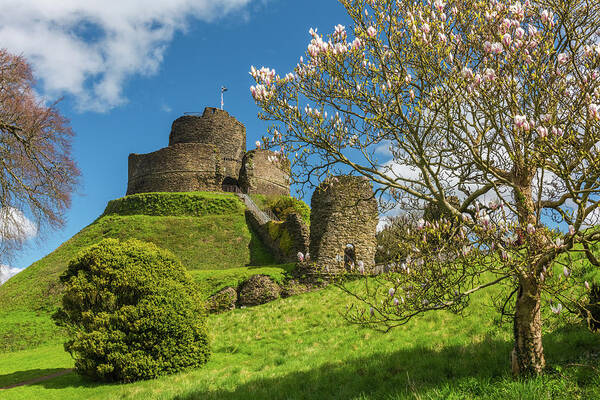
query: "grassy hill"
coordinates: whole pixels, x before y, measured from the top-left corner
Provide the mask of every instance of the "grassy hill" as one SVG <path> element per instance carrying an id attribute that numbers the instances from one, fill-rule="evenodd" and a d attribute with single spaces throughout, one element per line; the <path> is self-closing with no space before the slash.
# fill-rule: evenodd
<path id="1" fill-rule="evenodd" d="M 154 243 L 173 252 L 189 270 L 216 270 L 273 264 L 273 258 L 257 237 L 247 227 L 244 215 L 244 205 L 233 194 L 199 193 L 154 193 L 134 195 L 111 201 L 104 212 L 99 218 L 51 253 L 12 278 L 0 287 L 0 312 L 19 311 L 52 310 L 58 303 L 58 277 L 66 268 L 68 261 L 82 249 L 98 242 L 104 238 L 116 238 L 121 239 L 134 238 Z"/>
<path id="2" fill-rule="evenodd" d="M 600 345 L 599 338 L 579 326 L 545 325 L 544 345 L 550 370 L 545 376 L 529 380 L 514 380 L 510 374 L 509 355 L 512 345 L 510 324 L 498 325 L 495 321 L 496 314 L 488 305 L 486 295 L 477 295 L 463 316 L 444 312 L 430 313 L 386 334 L 347 324 L 339 315 L 349 300 L 335 287 L 275 301 L 264 305 L 210 316 L 208 321 L 213 351 L 212 359 L 202 368 L 154 380 L 124 385 L 95 383 L 71 373 L 36 384 L 0 391 L 2 399 L 165 399 L 410 399 L 600 399 L 600 378 L 598 374 Z M 61 371 L 72 366 L 72 361 L 59 343 L 0 355 L 0 387 L 24 380 Z"/>
<path id="3" fill-rule="evenodd" d="M 153 380 L 124 385 L 91 382 L 71 372 L 33 384 L 0 391 L 1 399 L 177 399 L 182 400 L 205 399 L 586 399 L 600 398 L 600 337 L 580 325 L 569 325 L 554 318 L 544 308 L 544 344 L 549 370 L 544 376 L 528 380 L 514 380 L 510 374 L 509 355 L 512 348 L 512 325 L 498 323 L 498 316 L 490 304 L 490 292 L 478 292 L 462 316 L 445 312 L 430 313 L 386 334 L 349 324 L 339 315 L 351 300 L 337 288 L 329 287 L 321 290 L 209 317 L 208 324 L 213 352 L 211 360 L 202 368 Z M 73 368 L 73 361 L 63 349 L 64 335 L 49 319 L 58 299 L 56 278 L 77 251 L 106 237 L 126 238 L 134 237 L 153 242 L 172 251 L 184 261 L 206 295 L 228 285 L 234 286 L 253 273 L 266 273 L 279 282 L 294 265 L 270 265 L 270 256 L 245 225 L 242 205 L 234 196 L 202 193 L 189 194 L 151 194 L 125 197 L 109 203 L 103 215 L 55 251 L 0 287 L 0 388 Z"/>

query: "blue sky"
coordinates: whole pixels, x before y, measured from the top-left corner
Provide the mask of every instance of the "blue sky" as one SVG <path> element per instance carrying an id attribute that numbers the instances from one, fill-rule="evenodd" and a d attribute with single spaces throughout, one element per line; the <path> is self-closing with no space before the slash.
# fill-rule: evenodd
<path id="1" fill-rule="evenodd" d="M 0 44 L 11 52 L 22 54 L 31 61 L 38 83 L 37 91 L 50 100 L 63 97 L 58 107 L 69 120 L 74 131 L 73 155 L 82 173 L 80 187 L 67 214 L 67 223 L 64 229 L 47 233 L 43 239 L 35 240 L 10 263 L 13 267 L 24 268 L 53 250 L 99 216 L 109 200 L 124 196 L 127 183 L 127 158 L 129 153 L 146 153 L 167 146 L 171 122 L 186 111 L 201 111 L 207 106 L 219 106 L 219 89 L 224 84 L 229 90 L 225 95 L 225 109 L 246 125 L 248 148 L 266 132 L 267 124 L 257 119 L 258 110 L 249 94 L 249 86 L 253 83 L 248 73 L 251 65 L 273 67 L 282 75 L 294 67 L 310 40 L 309 28 L 314 27 L 323 32 L 330 32 L 337 23 L 350 24 L 342 6 L 334 0 L 174 0 L 167 2 L 158 0 L 94 1 L 63 0 L 54 2 L 39 0 L 0 0 L 3 12 L 0 18 Z"/>

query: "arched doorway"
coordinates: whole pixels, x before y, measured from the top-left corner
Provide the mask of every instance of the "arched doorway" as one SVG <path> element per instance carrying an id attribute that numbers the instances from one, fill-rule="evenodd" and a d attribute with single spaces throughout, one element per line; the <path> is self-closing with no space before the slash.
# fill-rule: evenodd
<path id="1" fill-rule="evenodd" d="M 353 270 L 355 266 L 355 248 L 353 244 L 347 244 L 344 250 L 344 265 L 347 270 Z"/>
<path id="2" fill-rule="evenodd" d="M 238 180 L 231 177 L 227 177 L 223 180 L 222 185 L 222 191 L 227 192 L 236 192 L 234 193 L 241 192 L 241 191 L 238 184 Z"/>

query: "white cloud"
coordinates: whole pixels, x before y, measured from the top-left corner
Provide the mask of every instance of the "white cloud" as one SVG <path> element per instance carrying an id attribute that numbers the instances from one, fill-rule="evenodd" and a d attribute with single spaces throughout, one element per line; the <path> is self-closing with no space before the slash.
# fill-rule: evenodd
<path id="1" fill-rule="evenodd" d="M 0 208 L 0 244 L 6 240 L 13 241 L 11 240 L 22 241 L 35 237 L 37 234 L 37 229 L 34 223 L 27 218 L 20 210 L 12 207 Z"/>
<path id="2" fill-rule="evenodd" d="M 4 284 L 7 280 L 18 273 L 22 271 L 22 269 L 11 267 L 7 265 L 0 264 L 0 285 Z"/>
<path id="3" fill-rule="evenodd" d="M 151 75 L 157 72 L 161 64 L 164 51 L 176 32 L 185 30 L 190 18 L 210 22 L 246 6 L 252 0 L 36 0 L 0 0 L 0 44 L 11 52 L 24 55 L 32 64 L 36 77 L 41 80 L 44 95 L 53 98 L 66 94 L 74 95 L 81 110 L 106 111 L 125 102 L 122 90 L 125 80 L 132 75 Z"/>

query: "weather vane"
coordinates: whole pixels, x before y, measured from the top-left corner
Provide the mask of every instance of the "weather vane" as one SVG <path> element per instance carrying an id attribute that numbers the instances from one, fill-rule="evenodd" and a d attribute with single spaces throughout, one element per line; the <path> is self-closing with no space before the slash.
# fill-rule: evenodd
<path id="1" fill-rule="evenodd" d="M 225 109 L 224 108 L 224 98 L 223 94 L 228 90 L 225 86 L 222 86 L 221 89 L 221 110 Z"/>

